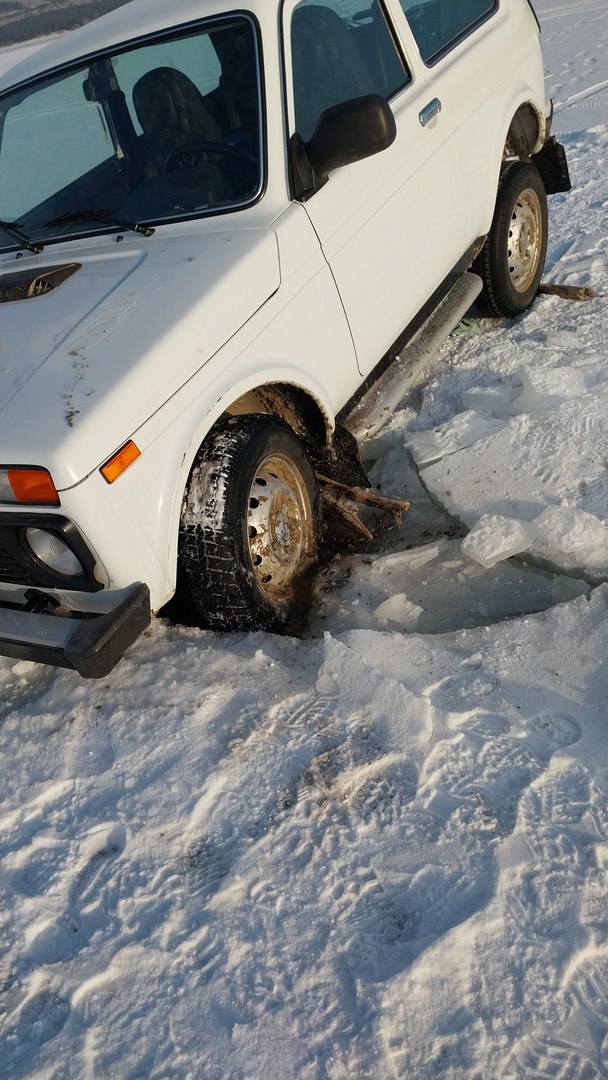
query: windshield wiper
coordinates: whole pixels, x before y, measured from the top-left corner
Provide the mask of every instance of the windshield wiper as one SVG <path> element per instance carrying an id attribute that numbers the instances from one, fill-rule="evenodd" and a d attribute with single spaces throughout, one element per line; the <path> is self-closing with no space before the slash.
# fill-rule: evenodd
<path id="1" fill-rule="evenodd" d="M 126 220 L 116 216 L 113 208 L 92 208 L 83 210 L 65 213 L 44 223 L 44 227 L 74 223 L 82 221 L 91 220 L 116 226 L 127 231 L 133 231 L 148 237 L 152 236 L 156 230 L 152 227 Z"/>
<path id="2" fill-rule="evenodd" d="M 16 222 L 10 222 L 0 219 L 0 228 L 19 242 L 28 250 L 35 254 L 40 254 L 43 250 L 43 245 L 32 241 L 26 234 L 21 231 L 20 223 Z"/>

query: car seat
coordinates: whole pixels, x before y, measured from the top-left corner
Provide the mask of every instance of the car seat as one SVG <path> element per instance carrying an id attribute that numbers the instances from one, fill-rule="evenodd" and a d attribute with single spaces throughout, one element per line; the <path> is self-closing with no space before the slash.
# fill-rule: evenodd
<path id="1" fill-rule="evenodd" d="M 145 157 L 145 172 L 147 176 L 162 174 L 165 170 L 167 159 L 182 147 L 202 142 L 223 143 L 222 130 L 207 108 L 202 95 L 194 84 L 182 71 L 169 67 L 159 67 L 148 72 L 140 78 L 133 88 L 133 105 L 143 132 L 142 138 Z M 193 152 L 193 159 L 200 162 L 200 156 Z"/>
<path id="2" fill-rule="evenodd" d="M 296 127 L 304 142 L 310 138 L 322 113 L 331 106 L 373 92 L 373 79 L 344 20 L 334 10 L 315 4 L 309 4 L 295 10 L 292 22 L 291 35 Z"/>

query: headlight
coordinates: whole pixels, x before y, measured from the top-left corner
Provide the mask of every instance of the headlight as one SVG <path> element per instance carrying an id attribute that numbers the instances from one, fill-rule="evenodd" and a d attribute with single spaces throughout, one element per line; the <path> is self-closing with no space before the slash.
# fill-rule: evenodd
<path id="1" fill-rule="evenodd" d="M 25 531 L 25 536 L 31 550 L 39 561 L 56 573 L 68 577 L 76 577 L 84 574 L 84 569 L 80 561 L 65 541 L 58 534 L 42 529 L 29 527 Z"/>

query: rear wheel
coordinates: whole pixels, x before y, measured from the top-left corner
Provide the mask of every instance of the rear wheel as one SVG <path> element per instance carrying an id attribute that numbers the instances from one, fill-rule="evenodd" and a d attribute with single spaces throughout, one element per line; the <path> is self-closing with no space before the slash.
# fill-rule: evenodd
<path id="1" fill-rule="evenodd" d="M 204 625 L 219 630 L 280 628 L 303 605 L 302 582 L 317 556 L 317 496 L 314 475 L 301 442 L 287 426 L 260 414 L 224 419 L 215 425 L 196 457 L 184 497 L 180 529 L 180 561 L 185 581 Z"/>
<path id="2" fill-rule="evenodd" d="M 483 290 L 476 304 L 485 315 L 510 317 L 519 315 L 531 305 L 538 291 L 546 255 L 548 223 L 546 192 L 538 169 L 531 164 L 519 161 L 506 162 L 502 168 L 493 222 L 484 246 L 472 268 L 483 280 Z"/>

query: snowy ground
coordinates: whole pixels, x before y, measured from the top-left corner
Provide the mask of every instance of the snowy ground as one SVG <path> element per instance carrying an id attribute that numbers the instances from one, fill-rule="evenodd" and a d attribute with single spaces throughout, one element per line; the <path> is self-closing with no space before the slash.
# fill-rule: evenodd
<path id="1" fill-rule="evenodd" d="M 608 265 L 608 11 L 604 0 L 536 0 L 543 24 L 549 88 L 556 100 L 556 128 L 567 147 L 575 189 L 551 200 L 552 235 L 546 280 L 595 286 L 599 296 L 584 304 L 542 296 L 525 318 L 506 325 L 475 321 L 448 343 L 436 373 L 366 451 L 384 492 L 413 495 L 409 524 L 366 555 L 343 559 L 329 571 L 304 641 L 257 634 L 223 637 L 158 621 L 110 677 L 93 685 L 69 674 L 0 659 L 0 749 L 4 769 L 0 803 L 0 1073 L 9 1080 L 90 1077 L 147 1080 L 416 1080 L 439 1076 L 453 1080 L 590 1080 L 608 1076 L 608 802 L 606 625 L 608 561 L 607 287 Z M 451 516 L 434 507 L 416 479 L 407 446 L 431 492 Z M 533 565 L 513 559 L 483 566 L 519 546 Z M 488 536 L 483 515 L 500 515 Z"/>

